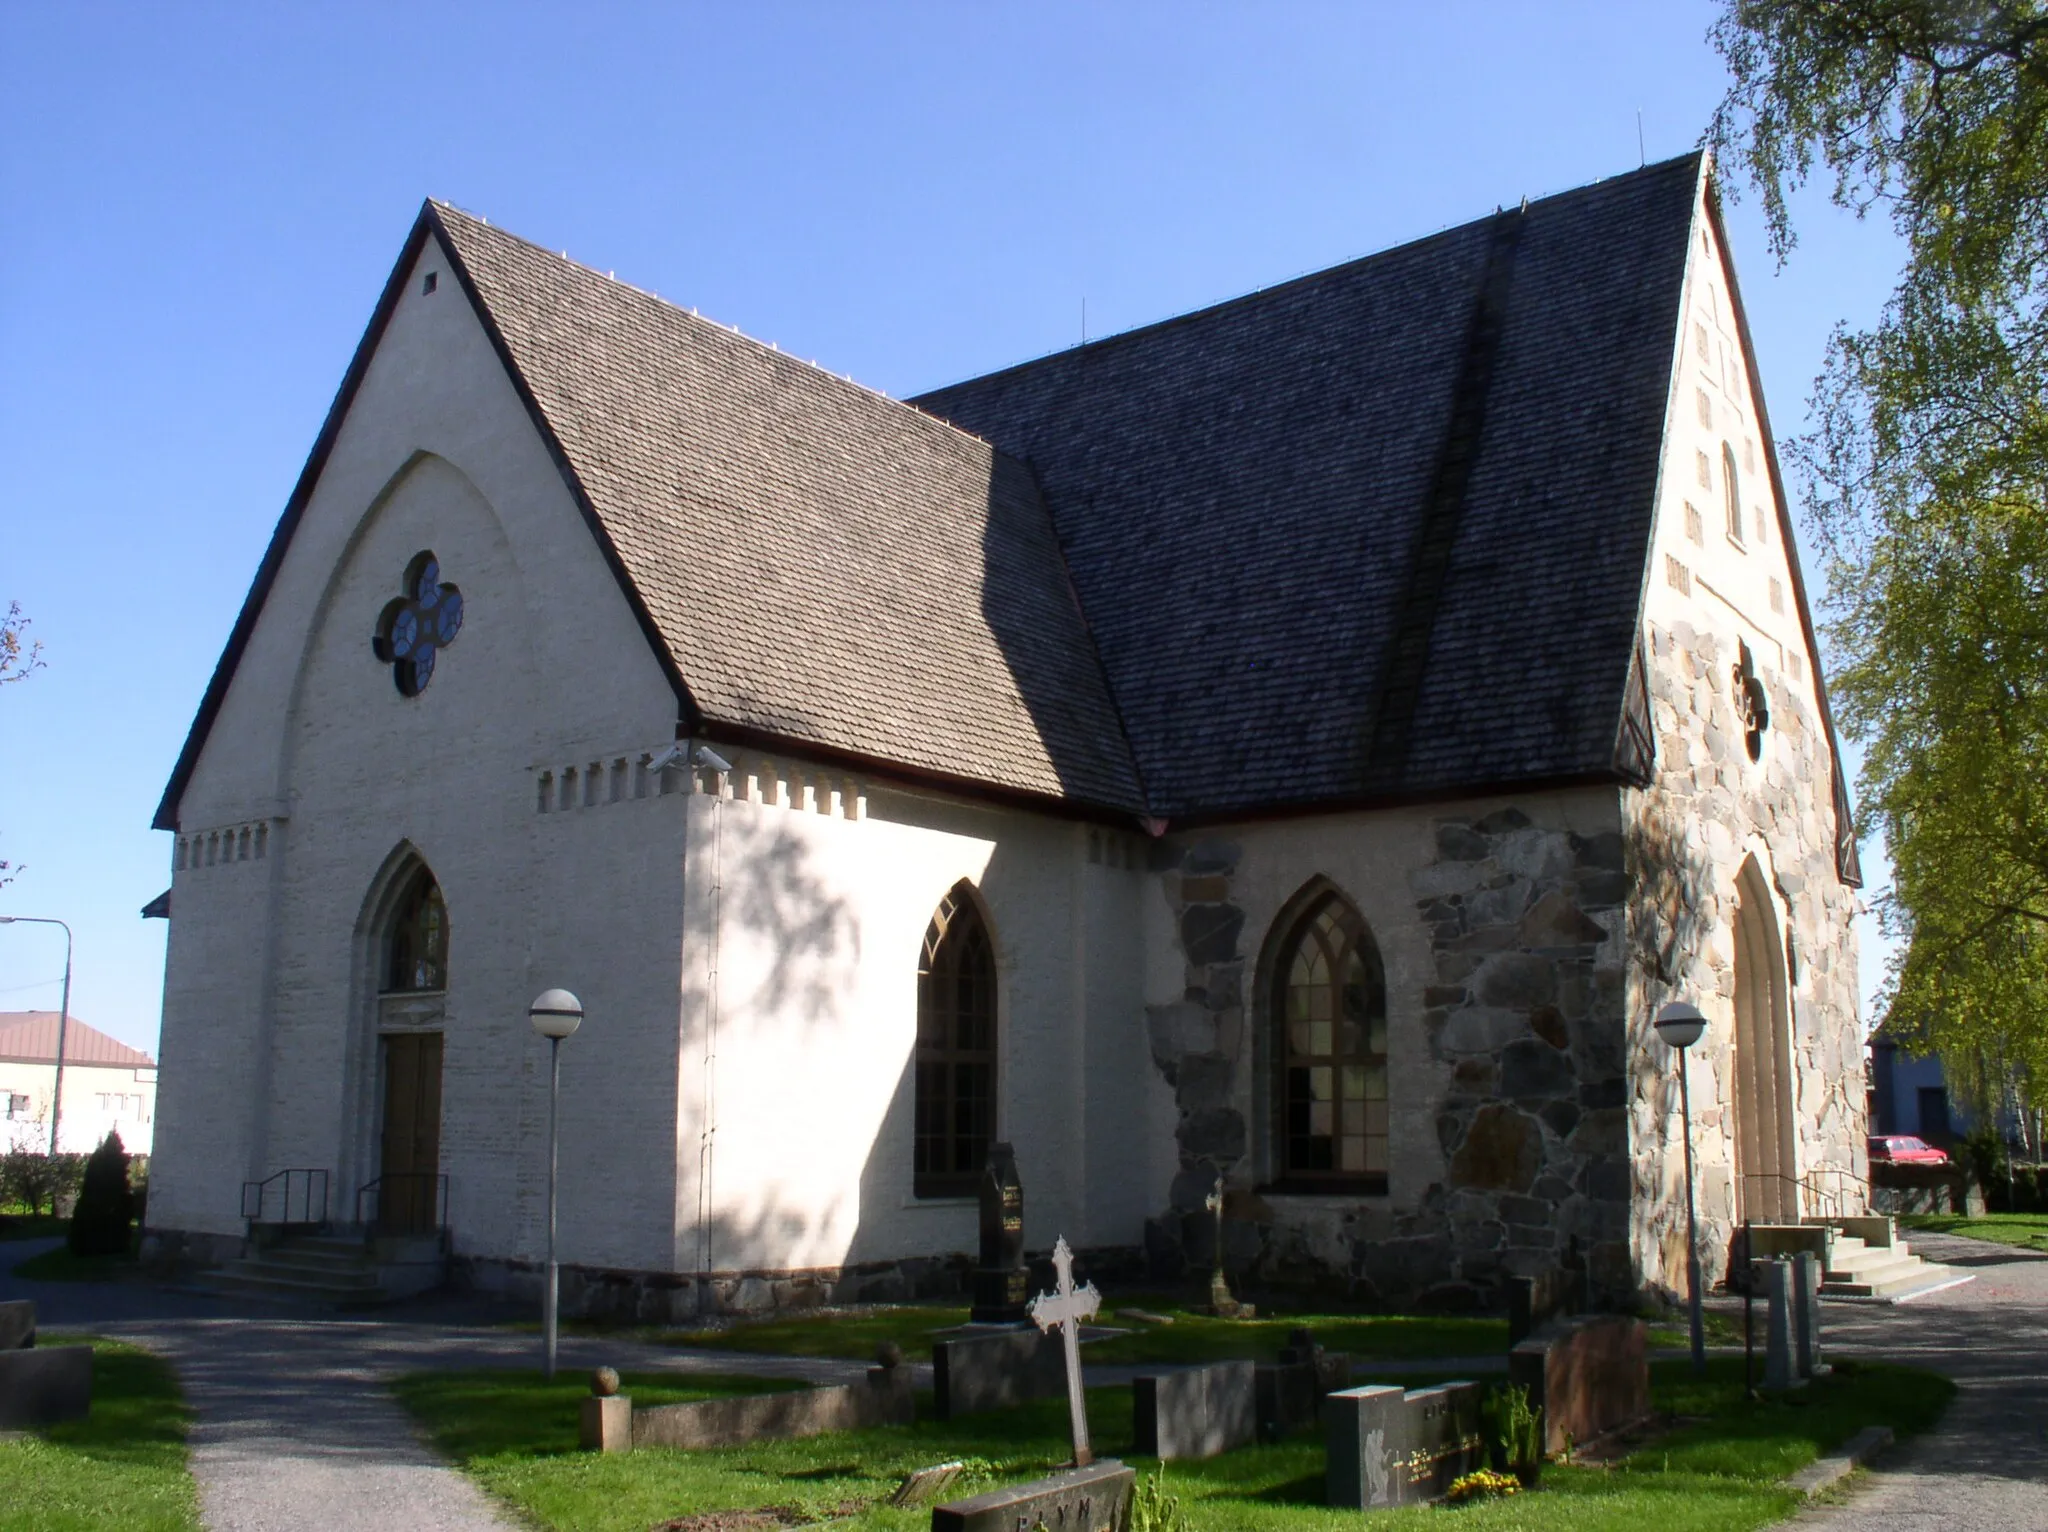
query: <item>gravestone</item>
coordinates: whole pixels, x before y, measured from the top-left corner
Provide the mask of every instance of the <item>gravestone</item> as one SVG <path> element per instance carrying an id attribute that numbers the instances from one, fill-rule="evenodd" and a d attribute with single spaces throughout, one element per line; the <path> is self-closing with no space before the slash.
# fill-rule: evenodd
<path id="1" fill-rule="evenodd" d="M 935 1341 L 933 1348 L 935 1409 L 941 1420 L 1012 1407 L 1030 1400 L 1064 1394 L 1066 1383 L 1061 1342 L 1032 1329 L 999 1331 Z"/>
<path id="2" fill-rule="evenodd" d="M 4 1305 L 5 1313 L 0 1315 L 0 1336 L 9 1342 L 0 1349 L 0 1430 L 37 1429 L 90 1415 L 93 1371 L 93 1348 L 87 1345 L 40 1348 L 35 1345 L 36 1315 L 33 1302 L 21 1301 Z"/>
<path id="3" fill-rule="evenodd" d="M 1510 1349 L 1509 1380 L 1527 1389 L 1530 1404 L 1542 1411 L 1545 1454 L 1558 1453 L 1648 1416 L 1650 1408 L 1647 1332 L 1642 1321 L 1622 1316 L 1586 1316 L 1551 1322 Z"/>
<path id="4" fill-rule="evenodd" d="M 1080 1322 L 1097 1314 L 1100 1306 L 1100 1295 L 1090 1282 L 1077 1288 L 1072 1280 L 1073 1255 L 1063 1235 L 1057 1239 L 1052 1259 L 1056 1275 L 1055 1292 L 1035 1296 L 1028 1307 L 1032 1319 L 1043 1333 L 1060 1333 L 1065 1385 L 1069 1402 L 1074 1467 L 1085 1468 L 1093 1461 L 1085 1399 L 1084 1380 L 1078 1351 Z"/>
<path id="5" fill-rule="evenodd" d="M 1583 1273 L 1571 1270 L 1552 1270 L 1540 1276 L 1516 1276 L 1507 1279 L 1509 1342 L 1511 1348 L 1554 1320 L 1583 1312 L 1585 1308 Z"/>
<path id="6" fill-rule="evenodd" d="M 1312 1423 L 1317 1417 L 1320 1400 L 1316 1370 L 1312 1364 L 1300 1362 L 1255 1363 L 1254 1376 L 1255 1417 L 1262 1440 L 1276 1440 Z"/>
<path id="7" fill-rule="evenodd" d="M 980 1263 L 971 1276 L 971 1322 L 1021 1324 L 1026 1318 L 1028 1276 L 1023 1257 L 1022 1191 L 1013 1148 L 1009 1143 L 992 1144 L 979 1185 Z"/>
<path id="8" fill-rule="evenodd" d="M 1794 1259 L 1792 1277 L 1792 1323 L 1794 1369 L 1799 1377 L 1808 1379 L 1825 1375 L 1829 1370 L 1821 1358 L 1821 1301 L 1822 1261 L 1810 1252 L 1802 1252 Z"/>
<path id="9" fill-rule="evenodd" d="M 1455 1479 L 1482 1466 L 1486 1449 L 1479 1425 L 1483 1388 L 1474 1382 L 1455 1382 L 1409 1392 L 1393 1385 L 1373 1385 L 1334 1392 L 1325 1403 L 1327 1504 L 1349 1508 L 1370 1509 L 1419 1504 L 1442 1498 Z"/>
<path id="10" fill-rule="evenodd" d="M 1351 1357 L 1347 1354 L 1327 1351 L 1307 1328 L 1298 1328 L 1290 1332 L 1288 1345 L 1280 1350 L 1278 1360 L 1281 1365 L 1308 1365 L 1315 1376 L 1314 1407 L 1319 1414 L 1322 1399 L 1329 1394 L 1347 1386 L 1351 1376 Z"/>
<path id="11" fill-rule="evenodd" d="M 1135 1452 L 1163 1460 L 1209 1458 L 1251 1443 L 1256 1437 L 1255 1366 L 1251 1361 L 1228 1361 L 1139 1376 L 1133 1380 Z"/>
<path id="12" fill-rule="evenodd" d="M 1791 1327 L 1792 1272 L 1790 1263 L 1782 1259 L 1758 1261 L 1755 1266 L 1756 1280 L 1768 1303 L 1768 1315 L 1764 1388 L 1774 1390 L 1791 1389 L 1799 1380 L 1794 1360 Z"/>
<path id="13" fill-rule="evenodd" d="M 1125 1525 L 1136 1472 L 1115 1460 L 1104 1460 L 1089 1466 L 1054 1474 L 1045 1478 L 933 1508 L 931 1532 L 1032 1532 L 1041 1525 L 1049 1532 L 1116 1532 Z"/>

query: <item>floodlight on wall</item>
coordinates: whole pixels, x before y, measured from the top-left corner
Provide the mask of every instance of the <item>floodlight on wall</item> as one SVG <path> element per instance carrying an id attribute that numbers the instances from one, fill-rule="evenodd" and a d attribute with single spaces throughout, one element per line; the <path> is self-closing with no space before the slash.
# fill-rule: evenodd
<path id="1" fill-rule="evenodd" d="M 649 761 L 646 768 L 649 775 L 656 775 L 680 763 L 685 753 L 682 744 L 672 743 L 653 755 Z"/>
<path id="2" fill-rule="evenodd" d="M 732 769 L 729 762 L 707 746 L 699 744 L 693 751 L 690 758 L 694 766 L 721 774 L 729 773 Z"/>

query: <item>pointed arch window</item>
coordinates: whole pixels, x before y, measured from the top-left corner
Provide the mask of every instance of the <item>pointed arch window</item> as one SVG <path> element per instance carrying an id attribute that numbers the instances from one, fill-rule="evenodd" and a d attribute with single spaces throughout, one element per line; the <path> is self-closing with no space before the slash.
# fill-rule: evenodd
<path id="1" fill-rule="evenodd" d="M 972 1195 L 995 1135 L 996 1048 L 995 964 L 990 936 L 979 905 L 964 882 L 942 899 L 924 938 L 918 975 L 913 1192 L 918 1198 Z"/>
<path id="2" fill-rule="evenodd" d="M 1302 911 L 1283 941 L 1273 971 L 1272 1013 L 1277 1029 L 1278 1181 L 1305 1190 L 1386 1191 L 1388 1156 L 1386 981 L 1381 957 L 1362 916 L 1340 895 L 1327 891 Z"/>
<path id="3" fill-rule="evenodd" d="M 1745 541 L 1738 470 L 1732 445 L 1723 442 L 1723 486 L 1727 535 L 1738 544 Z"/>
<path id="4" fill-rule="evenodd" d="M 444 991 L 447 984 L 447 916 L 439 884 L 424 866 L 412 873 L 400 898 L 391 930 L 383 988 L 385 992 Z"/>

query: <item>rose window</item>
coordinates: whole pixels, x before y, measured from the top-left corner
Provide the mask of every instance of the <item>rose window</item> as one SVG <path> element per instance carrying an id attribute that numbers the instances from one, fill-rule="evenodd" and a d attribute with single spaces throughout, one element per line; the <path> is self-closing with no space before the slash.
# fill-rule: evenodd
<path id="1" fill-rule="evenodd" d="M 408 564 L 404 582 L 405 595 L 388 602 L 379 619 L 372 647 L 377 659 L 391 666 L 394 683 L 402 695 L 415 698 L 427 687 L 434 673 L 436 653 L 454 643 L 463 621 L 463 598 L 457 586 L 441 582 L 439 564 L 431 551 L 422 551 Z"/>

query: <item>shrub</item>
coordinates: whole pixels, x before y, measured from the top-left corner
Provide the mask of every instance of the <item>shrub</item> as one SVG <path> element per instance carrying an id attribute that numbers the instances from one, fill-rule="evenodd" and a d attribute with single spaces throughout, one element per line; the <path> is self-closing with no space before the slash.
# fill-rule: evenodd
<path id="1" fill-rule="evenodd" d="M 17 1148 L 0 1156 L 0 1205 L 33 1215 L 56 1212 L 76 1192 L 83 1163 L 82 1157 L 70 1154 L 53 1156 L 32 1150 Z"/>
<path id="2" fill-rule="evenodd" d="M 1493 1455 L 1497 1466 L 1523 1479 L 1531 1479 L 1543 1460 L 1543 1437 L 1540 1411 L 1531 1406 L 1528 1389 L 1520 1384 L 1495 1385 L 1489 1392 L 1483 1407 L 1484 1416 L 1492 1436 Z"/>
<path id="3" fill-rule="evenodd" d="M 82 1186 L 69 1228 L 68 1243 L 72 1254 L 80 1256 L 101 1256 L 126 1254 L 133 1209 L 128 1179 L 128 1158 L 117 1131 L 112 1131 L 87 1160 Z"/>

